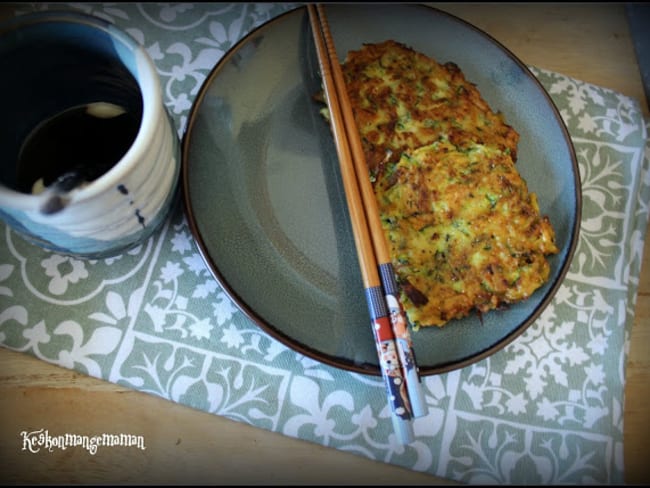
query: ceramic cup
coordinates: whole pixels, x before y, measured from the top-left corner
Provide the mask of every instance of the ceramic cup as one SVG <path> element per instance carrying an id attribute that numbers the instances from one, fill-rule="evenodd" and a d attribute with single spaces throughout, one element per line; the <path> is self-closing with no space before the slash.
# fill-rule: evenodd
<path id="1" fill-rule="evenodd" d="M 177 194 L 180 165 L 180 143 L 174 124 L 164 106 L 159 77 L 152 61 L 142 46 L 127 34 L 103 19 L 72 12 L 42 12 L 18 16 L 0 26 L 0 91 L 3 101 L 0 116 L 0 219 L 28 241 L 58 253 L 94 259 L 118 254 L 140 243 L 154 232 L 165 218 Z M 130 133 L 100 124 L 117 124 L 124 129 L 119 117 L 130 116 Z M 87 132 L 100 123 L 94 135 Z"/>

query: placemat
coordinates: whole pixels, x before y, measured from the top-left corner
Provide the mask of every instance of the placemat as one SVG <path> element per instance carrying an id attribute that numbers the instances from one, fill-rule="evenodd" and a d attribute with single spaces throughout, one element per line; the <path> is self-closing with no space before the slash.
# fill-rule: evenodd
<path id="1" fill-rule="evenodd" d="M 615 92 L 555 73 L 530 67 L 560 109 L 575 146 L 582 178 L 583 210 L 580 241 L 566 279 L 551 304 L 522 336 L 493 356 L 463 369 L 423 379 L 429 415 L 415 420 L 416 442 L 402 447 L 394 437 L 381 379 L 336 369 L 300 355 L 271 338 L 239 312 L 207 270 L 187 226 L 180 201 L 163 227 L 144 244 L 122 255 L 104 260 L 84 261 L 51 253 L 30 245 L 0 223 L 0 344 L 67 368 L 221 416 L 347 452 L 453 480 L 470 483 L 623 483 L 623 413 L 625 369 L 650 202 L 650 150 L 646 138 L 646 126 L 638 101 Z M 166 103 L 181 135 L 195 94 L 216 62 L 249 30 L 296 5 L 289 4 L 220 4 L 94 3 L 90 4 L 56 4 L 56 8 L 79 9 L 117 23 L 145 46 L 159 69 Z M 16 13 L 53 8 L 54 4 L 19 4 Z"/>

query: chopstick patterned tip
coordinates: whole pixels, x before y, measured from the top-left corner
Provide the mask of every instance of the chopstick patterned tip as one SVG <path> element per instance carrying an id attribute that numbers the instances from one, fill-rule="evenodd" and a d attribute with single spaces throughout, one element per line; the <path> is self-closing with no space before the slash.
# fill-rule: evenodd
<path id="1" fill-rule="evenodd" d="M 401 371 L 401 364 L 394 339 L 392 327 L 385 304 L 381 287 L 366 288 L 366 295 L 371 313 L 371 321 L 376 343 L 380 365 L 383 375 L 386 379 L 387 392 L 392 400 L 395 414 L 406 420 L 410 419 L 411 411 L 409 399 L 406 389 L 406 383 Z"/>
<path id="2" fill-rule="evenodd" d="M 408 327 L 406 315 L 398 297 L 398 290 L 392 263 L 384 263 L 379 265 L 379 271 L 384 289 L 385 297 L 393 333 L 407 386 L 412 415 L 416 418 L 426 415 L 427 409 L 412 341 Z"/>
<path id="3" fill-rule="evenodd" d="M 380 367 L 387 395 L 392 412 L 393 428 L 403 444 L 410 444 L 415 439 L 411 423 L 412 411 L 409 399 L 406 380 L 403 375 L 401 363 L 394 339 L 392 327 L 381 286 L 366 288 L 366 297 L 371 317 L 371 324 L 374 335 Z"/>

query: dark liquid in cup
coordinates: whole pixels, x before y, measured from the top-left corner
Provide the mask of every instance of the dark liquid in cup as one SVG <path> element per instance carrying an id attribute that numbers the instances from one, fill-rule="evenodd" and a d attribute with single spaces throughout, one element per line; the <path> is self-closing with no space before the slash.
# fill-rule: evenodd
<path id="1" fill-rule="evenodd" d="M 72 174 L 75 181 L 91 182 L 105 173 L 122 158 L 134 141 L 140 126 L 141 113 L 127 110 L 113 104 L 88 104 L 68 109 L 44 121 L 32 131 L 22 145 L 18 159 L 16 179 L 18 190 L 26 193 L 39 192 L 41 186 L 47 187 L 64 175 Z"/>

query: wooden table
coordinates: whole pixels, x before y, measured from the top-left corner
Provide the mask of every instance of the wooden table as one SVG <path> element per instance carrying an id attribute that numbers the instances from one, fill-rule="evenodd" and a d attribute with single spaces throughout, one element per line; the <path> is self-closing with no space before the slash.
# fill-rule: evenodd
<path id="1" fill-rule="evenodd" d="M 43 483 L 185 483 L 234 484 L 438 484 L 446 481 L 251 427 L 51 365 L 0 347 L 0 482 Z M 647 107 L 623 4 L 461 4 L 433 4 L 470 22 L 498 39 L 525 63 L 565 74 L 584 81 L 610 88 L 641 100 L 647 117 Z M 631 483 L 650 483 L 650 410 L 647 403 L 650 391 L 650 232 L 646 243 L 628 366 L 624 417 L 626 482 Z M 55 450 L 50 453 L 31 454 L 21 451 L 20 431 L 45 427 L 53 432 L 125 432 L 144 435 L 147 450 L 107 449 L 92 457 L 82 449 Z"/>

